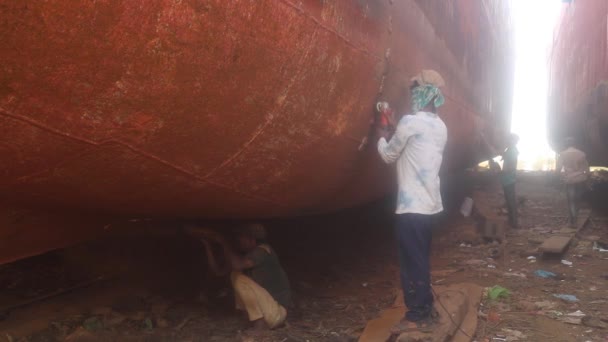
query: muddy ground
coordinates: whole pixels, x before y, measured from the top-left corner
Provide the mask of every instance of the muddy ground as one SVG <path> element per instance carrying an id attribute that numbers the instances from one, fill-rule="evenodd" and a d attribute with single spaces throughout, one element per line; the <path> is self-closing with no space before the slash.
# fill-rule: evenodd
<path id="1" fill-rule="evenodd" d="M 322 217 L 267 222 L 272 241 L 292 282 L 297 309 L 291 313 L 286 327 L 254 336 L 247 332 L 248 324 L 244 317 L 234 311 L 230 291 L 225 280 L 211 278 L 207 271 L 200 245 L 177 230 L 174 223 L 131 222 L 122 227 L 115 227 L 107 238 L 0 267 L 0 307 L 6 307 L 75 287 L 71 291 L 9 311 L 0 312 L 0 341 L 355 341 L 367 323 L 392 304 L 399 286 L 396 252 L 392 235 L 392 202 L 385 201 Z M 608 253 L 594 250 L 594 241 L 608 241 L 608 217 L 604 208 L 595 208 L 591 221 L 563 256 L 545 257 L 537 253 L 538 242 L 565 226 L 566 217 L 564 193 L 550 183 L 550 178 L 542 174 L 521 175 L 519 183 L 521 230 L 509 230 L 501 243 L 481 240 L 471 220 L 454 215 L 444 217 L 435 235 L 433 256 L 434 282 L 438 284 L 473 282 L 486 287 L 499 285 L 509 290 L 509 297 L 498 300 L 485 299 L 479 313 L 480 319 L 475 341 L 519 340 L 525 341 L 608 341 L 608 306 Z M 501 208 L 503 201 L 498 187 L 483 176 L 477 174 L 472 178 L 485 207 L 504 220 Z M 535 270 L 547 270 L 557 275 L 546 280 L 534 274 Z M 555 298 L 553 294 L 569 294 L 577 297 L 577 303 Z M 561 263 L 562 259 L 572 262 L 571 267 Z M 574 314 L 579 309 L 585 316 Z"/>

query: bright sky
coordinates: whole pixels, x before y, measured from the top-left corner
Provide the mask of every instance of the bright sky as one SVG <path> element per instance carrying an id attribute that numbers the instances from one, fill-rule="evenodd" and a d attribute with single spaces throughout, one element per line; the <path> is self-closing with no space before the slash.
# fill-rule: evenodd
<path id="1" fill-rule="evenodd" d="M 536 160 L 554 157 L 554 153 L 550 148 L 547 142 L 546 121 L 547 108 L 548 64 L 554 30 L 562 4 L 562 0 L 511 0 L 515 29 L 516 63 L 514 97 L 512 117 L 512 131 L 520 136 L 518 147 L 520 154 L 519 168 L 528 169 L 538 168 L 539 164 Z"/>

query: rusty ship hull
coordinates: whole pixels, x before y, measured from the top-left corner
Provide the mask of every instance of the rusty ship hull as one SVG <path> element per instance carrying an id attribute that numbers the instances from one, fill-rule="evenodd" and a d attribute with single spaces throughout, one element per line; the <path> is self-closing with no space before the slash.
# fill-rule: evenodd
<path id="1" fill-rule="evenodd" d="M 368 140 L 375 102 L 384 100 L 401 112 L 407 111 L 409 78 L 424 68 L 437 69 L 446 80 L 446 104 L 440 112 L 450 131 L 443 172 L 461 169 L 482 157 L 478 138 L 509 130 L 513 75 L 512 31 L 508 5 L 498 1 L 330 0 L 128 0 L 22 2 L 2 0 L 0 4 L 0 34 L 4 48 L 0 53 L 0 128 L 3 138 L 0 146 L 2 207 L 0 233 L 0 263 L 65 246 L 90 237 L 107 228 L 109 217 L 138 218 L 253 218 L 304 215 L 355 206 L 388 194 L 395 183 L 391 168 L 379 162 L 373 141 Z"/>
<path id="2" fill-rule="evenodd" d="M 600 0 L 586 0 L 563 5 L 561 17 L 555 34 L 551 60 L 551 71 L 548 122 L 550 143 L 557 153 L 563 148 L 564 140 L 568 137 L 575 138 L 577 145 L 585 151 L 591 164 L 599 166 L 608 166 L 608 35 L 608 2 Z"/>

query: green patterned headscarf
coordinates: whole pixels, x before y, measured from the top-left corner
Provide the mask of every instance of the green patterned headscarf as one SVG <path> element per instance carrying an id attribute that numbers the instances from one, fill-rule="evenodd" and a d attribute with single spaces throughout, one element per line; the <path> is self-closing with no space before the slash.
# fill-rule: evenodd
<path id="1" fill-rule="evenodd" d="M 412 113 L 414 114 L 418 112 L 425 107 L 433 100 L 434 107 L 438 108 L 445 103 L 445 99 L 442 94 L 439 88 L 431 84 L 416 86 L 411 92 L 412 102 Z"/>

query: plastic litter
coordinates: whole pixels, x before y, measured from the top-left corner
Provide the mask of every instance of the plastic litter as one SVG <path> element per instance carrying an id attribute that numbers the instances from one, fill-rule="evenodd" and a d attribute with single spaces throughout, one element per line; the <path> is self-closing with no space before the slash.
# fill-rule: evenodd
<path id="1" fill-rule="evenodd" d="M 566 316 L 575 317 L 583 317 L 587 316 L 580 310 L 577 310 L 577 311 L 566 314 Z"/>
<path id="2" fill-rule="evenodd" d="M 465 217 L 469 217 L 471 214 L 473 207 L 474 203 L 473 199 L 469 197 L 465 197 L 465 199 L 464 199 L 460 209 L 460 213 Z"/>
<path id="3" fill-rule="evenodd" d="M 564 259 L 560 261 L 562 262 L 561 263 L 568 266 L 572 266 L 573 264 L 572 262 Z"/>
<path id="4" fill-rule="evenodd" d="M 91 331 L 98 331 L 104 328 L 103 322 L 97 317 L 90 317 L 84 321 L 82 325 L 86 330 Z"/>
<path id="5" fill-rule="evenodd" d="M 542 278 L 552 278 L 558 276 L 554 273 L 549 271 L 539 269 L 534 272 L 535 275 Z"/>
<path id="6" fill-rule="evenodd" d="M 489 322 L 496 323 L 500 322 L 500 315 L 497 311 L 493 310 L 490 310 L 487 315 L 487 319 Z"/>
<path id="7" fill-rule="evenodd" d="M 506 272 L 502 274 L 507 277 L 516 277 L 524 279 L 528 277 L 524 274 L 519 272 Z"/>
<path id="8" fill-rule="evenodd" d="M 577 297 L 573 295 L 565 294 L 554 294 L 553 296 L 569 302 L 577 302 L 579 301 Z"/>
<path id="9" fill-rule="evenodd" d="M 604 246 L 596 241 L 595 241 L 593 246 L 593 250 L 595 251 L 604 252 L 608 252 L 608 249 L 604 248 L 606 246 Z"/>
<path id="10" fill-rule="evenodd" d="M 504 328 L 500 331 L 505 335 L 506 335 L 506 340 L 509 341 L 515 341 L 524 340 L 524 342 L 527 338 L 527 336 L 520 331 L 506 328 Z"/>
<path id="11" fill-rule="evenodd" d="M 511 295 L 510 294 L 509 290 L 501 286 L 496 285 L 488 290 L 488 297 L 493 300 L 495 300 L 501 298 L 507 298 Z"/>
<path id="12" fill-rule="evenodd" d="M 562 312 L 555 310 L 551 310 L 546 312 L 547 315 L 552 318 L 559 318 L 563 316 L 564 314 Z"/>

